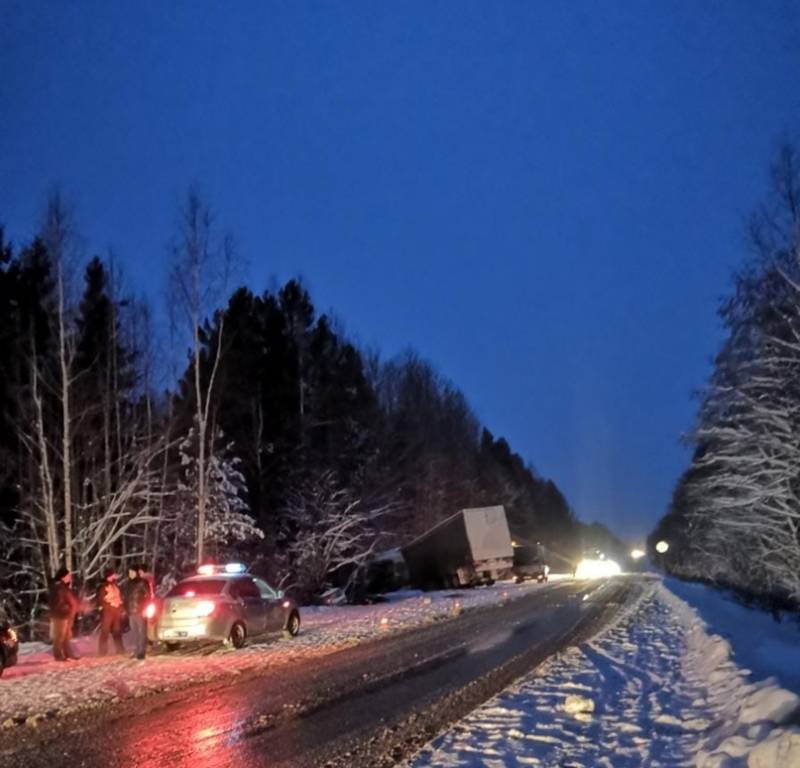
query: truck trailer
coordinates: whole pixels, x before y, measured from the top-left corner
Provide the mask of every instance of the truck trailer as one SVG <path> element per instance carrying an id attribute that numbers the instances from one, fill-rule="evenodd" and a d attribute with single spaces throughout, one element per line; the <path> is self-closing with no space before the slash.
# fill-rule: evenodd
<path id="1" fill-rule="evenodd" d="M 407 564 L 411 583 L 416 586 L 428 589 L 473 586 L 480 584 L 490 584 L 502 576 L 509 574 L 513 565 L 513 549 L 504 506 L 493 506 L 481 508 L 463 509 L 435 526 L 404 547 L 401 552 Z"/>

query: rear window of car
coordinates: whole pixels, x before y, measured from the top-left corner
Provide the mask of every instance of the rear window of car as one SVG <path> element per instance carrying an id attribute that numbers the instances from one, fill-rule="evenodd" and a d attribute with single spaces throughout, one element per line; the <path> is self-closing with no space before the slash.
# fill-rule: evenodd
<path id="1" fill-rule="evenodd" d="M 257 598 L 261 596 L 258 588 L 252 579 L 238 579 L 235 583 L 232 589 L 234 596 L 244 598 L 249 597 L 253 597 Z"/>
<path id="2" fill-rule="evenodd" d="M 168 594 L 167 597 L 184 596 L 190 597 L 195 596 L 220 594 L 226 584 L 226 580 L 207 579 L 209 580 L 187 581 L 178 583 Z"/>
<path id="3" fill-rule="evenodd" d="M 540 565 L 542 562 L 539 552 L 535 548 L 527 547 L 519 547 L 514 549 L 513 559 L 515 564 L 520 565 Z"/>

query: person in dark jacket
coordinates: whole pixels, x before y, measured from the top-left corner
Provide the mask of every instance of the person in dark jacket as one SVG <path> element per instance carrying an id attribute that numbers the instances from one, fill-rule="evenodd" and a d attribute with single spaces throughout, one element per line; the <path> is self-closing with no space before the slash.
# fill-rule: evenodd
<path id="1" fill-rule="evenodd" d="M 125 600 L 125 605 L 134 642 L 134 654 L 137 659 L 144 660 L 147 647 L 147 620 L 144 615 L 144 611 L 152 596 L 149 582 L 142 578 L 138 567 L 130 566 L 128 572 L 128 582 Z"/>
<path id="2" fill-rule="evenodd" d="M 58 661 L 65 661 L 79 658 L 72 647 L 71 643 L 73 626 L 79 607 L 78 599 L 71 589 L 72 576 L 68 569 L 62 566 L 55 574 L 51 585 L 49 597 L 50 625 L 52 645 L 54 658 Z"/>
<path id="3" fill-rule="evenodd" d="M 103 657 L 107 654 L 109 634 L 113 637 L 115 647 L 117 654 L 123 654 L 125 650 L 122 638 L 122 596 L 118 585 L 116 572 L 112 569 L 106 572 L 104 581 L 99 588 L 96 595 L 96 603 L 100 612 L 100 628 L 98 646 L 98 655 Z"/>

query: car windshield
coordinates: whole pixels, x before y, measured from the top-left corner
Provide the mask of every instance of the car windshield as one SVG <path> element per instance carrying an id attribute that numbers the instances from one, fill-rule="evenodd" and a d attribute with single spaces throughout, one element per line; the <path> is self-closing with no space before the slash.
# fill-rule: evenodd
<path id="1" fill-rule="evenodd" d="M 167 595 L 169 597 L 181 596 L 190 597 L 205 595 L 211 595 L 221 593 L 227 581 L 220 579 L 210 579 L 208 580 L 186 581 L 178 583 Z"/>

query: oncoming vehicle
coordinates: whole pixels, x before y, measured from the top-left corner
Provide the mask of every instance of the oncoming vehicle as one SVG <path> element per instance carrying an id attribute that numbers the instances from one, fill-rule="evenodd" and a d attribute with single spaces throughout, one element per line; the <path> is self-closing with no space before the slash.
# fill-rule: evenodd
<path id="1" fill-rule="evenodd" d="M 0 621 L 0 677 L 5 669 L 16 664 L 19 646 L 17 635 L 14 629 L 6 621 Z"/>
<path id="2" fill-rule="evenodd" d="M 300 628 L 300 615 L 298 606 L 281 591 L 274 589 L 264 581 L 247 573 L 244 565 L 232 563 L 225 565 L 205 565 L 198 567 L 198 575 L 182 580 L 168 594 L 164 600 L 156 624 L 156 637 L 170 649 L 174 649 L 185 643 L 201 641 L 218 641 L 240 649 L 248 637 L 281 630 L 289 636 L 296 636 Z"/>

